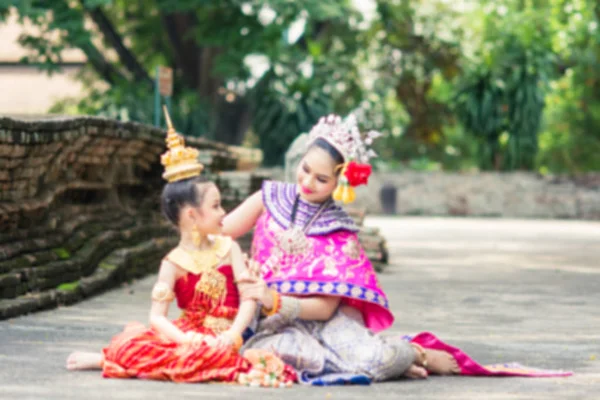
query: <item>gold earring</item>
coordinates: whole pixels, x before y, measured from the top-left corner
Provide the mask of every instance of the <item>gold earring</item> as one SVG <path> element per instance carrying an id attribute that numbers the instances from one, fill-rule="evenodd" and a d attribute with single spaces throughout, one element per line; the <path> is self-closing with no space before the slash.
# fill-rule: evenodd
<path id="1" fill-rule="evenodd" d="M 194 225 L 191 232 L 192 237 L 192 241 L 196 247 L 199 247 L 201 245 L 202 241 L 202 237 L 200 233 L 199 229 L 197 225 Z"/>

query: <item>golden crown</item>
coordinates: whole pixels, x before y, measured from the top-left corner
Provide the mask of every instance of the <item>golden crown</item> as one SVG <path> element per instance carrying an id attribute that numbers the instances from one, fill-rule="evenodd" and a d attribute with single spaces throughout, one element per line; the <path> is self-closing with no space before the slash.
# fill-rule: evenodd
<path id="1" fill-rule="evenodd" d="M 172 124 L 167 108 L 163 106 L 164 111 L 168 128 L 166 140 L 168 151 L 161 155 L 161 164 L 166 168 L 162 177 L 169 182 L 173 182 L 193 177 L 200 174 L 204 167 L 198 160 L 199 150 L 189 147 L 185 147 L 185 143 L 183 137 L 177 134 Z"/>

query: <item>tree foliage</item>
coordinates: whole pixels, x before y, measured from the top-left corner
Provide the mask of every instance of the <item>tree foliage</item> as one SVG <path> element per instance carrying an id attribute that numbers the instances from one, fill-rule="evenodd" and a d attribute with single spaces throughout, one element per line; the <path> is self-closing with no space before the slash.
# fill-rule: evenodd
<path id="1" fill-rule="evenodd" d="M 264 151 L 266 164 L 280 164 L 286 149 L 296 135 L 309 129 L 322 114 L 354 112 L 365 129 L 380 129 L 385 135 L 376 146 L 387 166 L 426 169 L 472 167 L 497 170 L 582 171 L 600 168 L 598 153 L 600 149 L 600 73 L 597 67 L 600 55 L 599 6 L 594 0 L 384 0 L 361 1 L 372 8 L 359 10 L 355 0 L 219 0 L 141 0 L 137 2 L 122 0 L 11 0 L 0 4 L 0 21 L 15 9 L 21 22 L 32 21 L 40 31 L 21 36 L 20 43 L 31 51 L 24 61 L 54 74 L 60 67 L 63 49 L 80 49 L 89 61 L 80 77 L 89 91 L 83 99 L 66 99 L 55 105 L 54 111 L 98 114 L 150 123 L 153 119 L 153 78 L 156 65 L 173 66 L 175 74 L 174 119 L 180 131 L 238 144 L 249 131 Z"/>
<path id="2" fill-rule="evenodd" d="M 55 109 L 74 107 L 80 112 L 98 113 L 145 122 L 152 122 L 153 71 L 157 65 L 171 65 L 175 71 L 175 119 L 187 134 L 203 134 L 230 143 L 239 143 L 248 128 L 265 126 L 282 128 L 288 137 L 299 133 L 315 121 L 317 115 L 327 110 L 328 97 L 312 93 L 330 70 L 329 58 L 318 55 L 327 52 L 337 33 L 348 29 L 345 17 L 355 12 L 345 1 L 291 3 L 287 1 L 261 1 L 245 2 L 237 0 L 207 1 L 203 0 L 183 1 L 146 0 L 135 2 L 120 0 L 41 1 L 32 0 L 15 3 L 21 21 L 30 21 L 40 28 L 40 33 L 23 35 L 19 40 L 32 54 L 22 61 L 35 64 L 51 73 L 60 68 L 62 51 L 66 49 L 80 49 L 89 61 L 90 70 L 84 71 L 82 77 L 89 89 L 89 96 L 80 101 L 60 103 Z M 321 99 L 318 106 L 306 113 L 307 123 L 300 114 L 294 117 L 300 121 L 284 127 L 280 124 L 255 121 L 255 112 L 262 106 L 270 106 L 281 111 L 290 100 L 283 97 L 291 91 L 309 99 L 315 97 Z M 310 64 L 316 59 L 313 76 L 299 83 L 291 82 L 289 76 L 281 79 L 286 91 L 276 90 L 276 69 L 294 70 L 297 64 L 307 59 Z M 247 56 L 255 54 L 266 57 L 270 74 L 264 74 L 264 84 L 256 85 L 261 76 L 252 77 L 246 62 Z M 305 27 L 294 44 L 287 39 L 291 25 L 304 22 Z M 310 107 L 312 100 L 305 100 L 300 110 Z M 275 135 L 272 131 L 259 133 L 266 138 Z M 5 14 L 9 8 L 5 6 L 1 9 Z"/>
<path id="3" fill-rule="evenodd" d="M 534 169 L 537 145 L 546 89 L 553 70 L 554 56 L 551 45 L 551 37 L 547 22 L 547 14 L 536 8 L 508 1 L 492 3 L 486 15 L 482 15 L 483 25 L 480 43 L 476 45 L 472 59 L 468 61 L 464 72 L 459 79 L 455 104 L 457 115 L 466 129 L 479 139 L 479 167 L 485 169 Z M 508 6 L 513 6 L 512 10 L 508 13 Z"/>
<path id="4" fill-rule="evenodd" d="M 552 91 L 548 94 L 544 125 L 540 137 L 541 152 L 538 156 L 538 166 L 542 172 L 583 172 L 600 170 L 600 94 L 600 72 L 597 66 L 600 60 L 600 4 L 594 1 L 580 0 L 573 1 L 555 0 L 551 2 L 552 17 L 551 22 L 556 34 L 553 38 L 553 47 L 562 60 L 563 75 L 551 84 Z"/>

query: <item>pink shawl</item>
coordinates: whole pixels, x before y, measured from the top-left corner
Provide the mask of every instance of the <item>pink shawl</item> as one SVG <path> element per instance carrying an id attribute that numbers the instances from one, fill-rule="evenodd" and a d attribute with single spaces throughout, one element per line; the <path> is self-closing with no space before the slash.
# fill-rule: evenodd
<path id="1" fill-rule="evenodd" d="M 257 221 L 252 248 L 252 257 L 261 264 L 263 276 L 268 285 L 282 294 L 290 294 L 304 296 L 317 295 L 338 296 L 342 298 L 343 303 L 354 307 L 361 311 L 366 326 L 376 333 L 387 328 L 393 323 L 394 318 L 388 307 L 388 300 L 380 286 L 374 270 L 359 242 L 355 232 L 356 227 L 348 224 L 349 216 L 345 215 L 344 227 L 337 223 L 329 224 L 336 229 L 327 233 L 325 229 L 319 229 L 318 234 L 308 232 L 309 250 L 302 254 L 288 254 L 278 247 L 277 234 L 288 227 L 281 224 L 286 222 L 282 217 L 295 197 L 296 186 L 283 183 L 267 182 L 263 187 L 263 199 L 266 210 Z M 331 210 L 322 214 L 326 217 L 340 212 L 340 208 L 333 205 Z M 310 214 L 311 203 L 300 205 Z M 273 217 L 274 212 L 279 216 L 279 221 Z"/>

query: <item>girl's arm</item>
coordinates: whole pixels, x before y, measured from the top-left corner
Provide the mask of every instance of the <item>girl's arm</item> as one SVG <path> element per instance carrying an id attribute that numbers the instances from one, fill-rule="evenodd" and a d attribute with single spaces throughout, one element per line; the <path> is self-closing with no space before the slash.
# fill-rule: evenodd
<path id="1" fill-rule="evenodd" d="M 170 303 L 174 300 L 174 293 L 173 291 L 178 271 L 176 265 L 164 260 L 161 264 L 157 281 L 153 288 L 152 295 L 152 303 L 150 313 L 150 323 L 151 327 L 163 334 L 171 340 L 180 343 L 185 342 L 187 339 L 185 334 L 170 321 L 167 317 Z"/>
<path id="2" fill-rule="evenodd" d="M 262 191 L 259 190 L 228 214 L 224 219 L 222 233 L 224 235 L 230 236 L 235 239 L 247 233 L 253 228 L 263 211 Z"/>
<path id="3" fill-rule="evenodd" d="M 257 307 L 256 301 L 252 299 L 242 299 L 236 316 L 231 326 L 228 331 L 237 337 L 240 337 L 245 330 L 251 323 L 255 315 Z M 242 254 L 242 252 L 238 244 L 234 240 L 230 252 L 231 261 L 234 274 L 236 280 L 245 275 L 245 271 L 247 270 L 245 260 Z"/>

